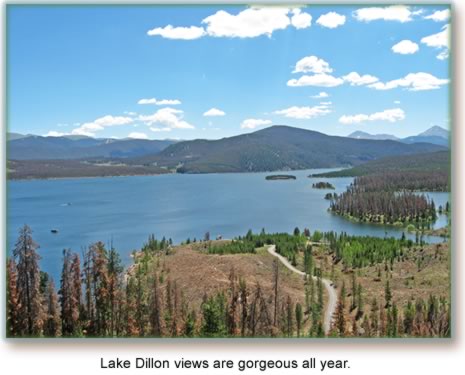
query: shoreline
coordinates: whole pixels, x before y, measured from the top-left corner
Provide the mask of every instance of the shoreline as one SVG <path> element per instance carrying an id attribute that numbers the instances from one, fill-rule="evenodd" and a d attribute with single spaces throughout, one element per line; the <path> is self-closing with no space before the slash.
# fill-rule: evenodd
<path id="1" fill-rule="evenodd" d="M 16 178 L 12 178 L 7 175 L 7 181 L 24 181 L 47 180 L 77 179 L 92 178 L 99 178 L 122 177 L 154 176 L 169 175 L 206 175 L 229 174 L 255 174 L 278 173 L 301 172 L 310 170 L 315 169 L 337 169 L 340 167 L 335 167 L 331 168 L 312 168 L 289 170 L 263 171 L 258 171 L 254 172 L 248 171 L 215 172 L 195 173 L 180 173 L 176 172 L 156 173 L 126 174 L 116 175 L 94 176 L 80 176 L 58 177 L 34 177 Z M 344 177 L 347 178 L 352 178 L 350 177 Z"/>

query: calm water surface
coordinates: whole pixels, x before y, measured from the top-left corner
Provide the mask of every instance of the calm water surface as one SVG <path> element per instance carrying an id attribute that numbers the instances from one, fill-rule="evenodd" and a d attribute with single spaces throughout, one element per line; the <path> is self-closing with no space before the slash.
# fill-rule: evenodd
<path id="1" fill-rule="evenodd" d="M 95 241 L 113 242 L 127 265 L 130 261 L 130 253 L 135 249 L 139 249 L 152 232 L 158 237 L 172 238 L 175 244 L 193 237 L 201 239 L 208 230 L 213 238 L 219 235 L 229 238 L 245 234 L 248 229 L 258 231 L 264 228 L 270 232 L 284 231 L 290 232 L 297 226 L 302 229 L 307 227 L 311 230 L 346 232 L 359 235 L 388 236 L 400 236 L 403 230 L 389 227 L 353 223 L 331 214 L 327 210 L 330 203 L 322 198 L 329 190 L 311 189 L 312 183 L 319 181 L 330 181 L 336 188 L 337 193 L 343 192 L 353 178 L 306 178 L 310 174 L 329 170 L 294 171 L 297 180 L 271 181 L 265 180 L 266 173 L 187 175 L 174 174 L 157 176 L 18 181 L 9 181 L 8 186 L 8 251 L 12 249 L 16 240 L 18 229 L 25 223 L 33 229 L 33 237 L 40 246 L 41 268 L 50 273 L 58 282 L 61 269 L 61 253 L 65 247 L 77 252 Z M 428 193 L 438 206 L 448 201 L 448 193 Z M 442 215 L 435 224 L 437 228 L 447 225 L 446 217 Z M 443 241 L 437 238 L 425 238 L 431 242 Z M 59 234 L 52 234 L 50 229 L 57 229 Z"/>

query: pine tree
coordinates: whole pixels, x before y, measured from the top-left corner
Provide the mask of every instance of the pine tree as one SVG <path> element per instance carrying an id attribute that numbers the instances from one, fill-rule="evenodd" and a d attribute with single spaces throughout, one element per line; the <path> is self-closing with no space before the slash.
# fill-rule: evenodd
<path id="1" fill-rule="evenodd" d="M 301 330 L 303 317 L 302 307 L 300 303 L 297 303 L 295 309 L 295 316 L 297 332 L 297 336 L 300 337 Z"/>
<path id="2" fill-rule="evenodd" d="M 94 247 L 93 255 L 94 257 L 92 262 L 93 266 L 93 291 L 95 302 L 95 333 L 99 336 L 106 336 L 109 332 L 108 325 L 110 309 L 109 287 L 108 264 L 107 250 L 102 242 L 98 242 L 92 246 Z"/>
<path id="3" fill-rule="evenodd" d="M 41 257 L 37 254 L 38 245 L 32 240 L 32 231 L 29 226 L 25 225 L 19 230 L 19 236 L 14 249 L 13 253 L 17 266 L 18 316 L 18 333 L 22 336 L 41 336 L 44 322 L 43 321 L 42 296 L 40 292 L 40 271 L 38 263 Z"/>
<path id="4" fill-rule="evenodd" d="M 288 294 L 286 301 L 286 332 L 288 337 L 291 337 L 293 332 L 293 312 L 294 314 L 292 301 L 290 296 Z"/>
<path id="5" fill-rule="evenodd" d="M 78 335 L 79 331 L 81 292 L 81 284 L 80 265 L 79 257 L 68 249 L 63 251 L 63 265 L 61 277 L 61 283 L 59 292 L 60 298 L 62 325 L 61 331 L 63 336 L 74 336 Z"/>
<path id="6" fill-rule="evenodd" d="M 345 297 L 343 293 L 343 289 L 341 289 L 341 291 L 339 299 L 337 303 L 335 314 L 334 325 L 334 327 L 338 336 L 343 337 L 346 335 L 346 322 L 344 310 L 345 301 Z"/>
<path id="7" fill-rule="evenodd" d="M 151 335 L 157 337 L 161 337 L 163 332 L 162 321 L 162 305 L 160 296 L 159 283 L 159 279 L 157 273 L 155 273 L 153 279 L 153 286 L 152 295 L 150 303 L 150 313 Z"/>
<path id="8" fill-rule="evenodd" d="M 45 298 L 46 308 L 46 318 L 44 326 L 44 335 L 47 337 L 57 337 L 61 335 L 61 319 L 59 309 L 58 300 L 58 296 L 55 287 L 53 279 L 49 279 L 47 285 Z"/>
<path id="9" fill-rule="evenodd" d="M 248 294 L 247 285 L 245 279 L 241 278 L 240 279 L 239 286 L 240 290 L 240 294 L 241 314 L 241 323 L 240 321 L 241 329 L 241 335 L 243 338 L 246 334 L 246 329 L 248 317 Z"/>
<path id="10" fill-rule="evenodd" d="M 278 302 L 278 281 L 279 274 L 278 261 L 275 259 L 273 262 L 273 280 L 274 300 L 274 307 L 273 320 L 273 324 L 276 328 L 277 324 L 277 320 Z"/>
<path id="11" fill-rule="evenodd" d="M 117 323 L 119 319 L 118 311 L 120 310 L 121 298 L 122 298 L 121 291 L 123 268 L 120 257 L 117 251 L 112 247 L 108 253 L 108 278 L 109 286 L 108 284 L 109 301 L 110 309 L 109 313 L 110 327 L 110 335 L 113 336 L 116 332 L 119 326 Z"/>
<path id="12" fill-rule="evenodd" d="M 137 321 L 137 301 L 136 303 L 137 286 L 134 277 L 130 276 L 127 281 L 126 288 L 126 295 L 125 324 L 125 332 L 127 336 L 131 337 L 135 337 L 139 335 L 139 331 Z"/>
<path id="13" fill-rule="evenodd" d="M 17 268 L 14 259 L 8 259 L 7 264 L 7 281 L 8 285 L 7 290 L 7 313 L 6 315 L 7 337 L 13 337 L 19 334 L 21 329 L 18 319 L 19 317 L 18 292 L 17 287 L 17 281 L 18 277 L 17 272 Z"/>
<path id="14" fill-rule="evenodd" d="M 389 280 L 386 281 L 385 290 L 385 308 L 389 308 L 391 306 L 392 296 L 391 290 L 390 287 Z"/>
<path id="15" fill-rule="evenodd" d="M 378 303 L 375 297 L 372 300 L 370 317 L 371 325 L 372 336 L 376 336 L 378 335 L 379 327 L 378 328 L 379 323 L 378 314 L 379 312 Z"/>

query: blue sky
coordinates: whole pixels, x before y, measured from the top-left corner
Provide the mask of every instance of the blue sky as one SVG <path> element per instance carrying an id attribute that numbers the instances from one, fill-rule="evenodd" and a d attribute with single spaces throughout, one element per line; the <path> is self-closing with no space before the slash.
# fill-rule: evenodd
<path id="1" fill-rule="evenodd" d="M 256 8 L 229 6 L 32 6 L 10 5 L 7 9 L 8 107 L 8 131 L 43 135 L 80 134 L 99 137 L 166 139 L 220 138 L 252 131 L 276 124 L 285 124 L 335 135 L 347 135 L 356 130 L 405 136 L 414 135 L 434 125 L 449 128 L 449 8 L 442 6 L 382 7 L 314 6 L 295 8 Z"/>

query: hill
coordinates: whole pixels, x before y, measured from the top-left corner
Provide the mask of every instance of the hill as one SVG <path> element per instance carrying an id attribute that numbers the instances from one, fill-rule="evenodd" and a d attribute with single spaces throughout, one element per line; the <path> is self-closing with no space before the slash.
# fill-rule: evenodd
<path id="1" fill-rule="evenodd" d="M 178 173 L 253 172 L 339 167 L 351 165 L 357 165 L 386 156 L 397 155 L 405 155 L 443 150 L 444 147 L 425 143 L 413 144 L 406 144 L 390 140 L 368 140 L 326 135 L 318 132 L 286 126 L 274 126 L 256 132 L 217 140 L 197 140 L 180 142 L 166 148 L 158 154 L 136 158 L 126 161 L 138 165 L 155 165 L 177 170 Z"/>
<path id="2" fill-rule="evenodd" d="M 395 172 L 428 172 L 429 174 L 440 173 L 444 173 L 448 174 L 450 169 L 450 156 L 448 151 L 438 151 L 440 152 L 421 153 L 405 156 L 395 156 L 387 157 L 372 161 L 355 167 L 334 172 L 316 174 L 312 177 L 353 177 L 364 176 L 382 173 Z"/>
<path id="3" fill-rule="evenodd" d="M 54 137 L 28 136 L 18 137 L 15 135 L 8 141 L 8 156 L 9 160 L 33 160 L 56 159 L 81 159 L 98 157 L 113 158 L 125 158 L 157 153 L 176 142 L 169 140 L 153 140 L 131 139 L 116 140 L 114 139 L 97 139 L 79 136 L 80 137 Z"/>
<path id="4" fill-rule="evenodd" d="M 93 161 L 93 162 L 77 160 L 9 160 L 7 164 L 7 177 L 10 179 L 37 179 L 60 178 L 100 177 L 123 176 L 148 175 L 155 175 L 169 173 L 167 170 L 153 166 L 128 166 L 120 163 L 116 163 Z"/>

